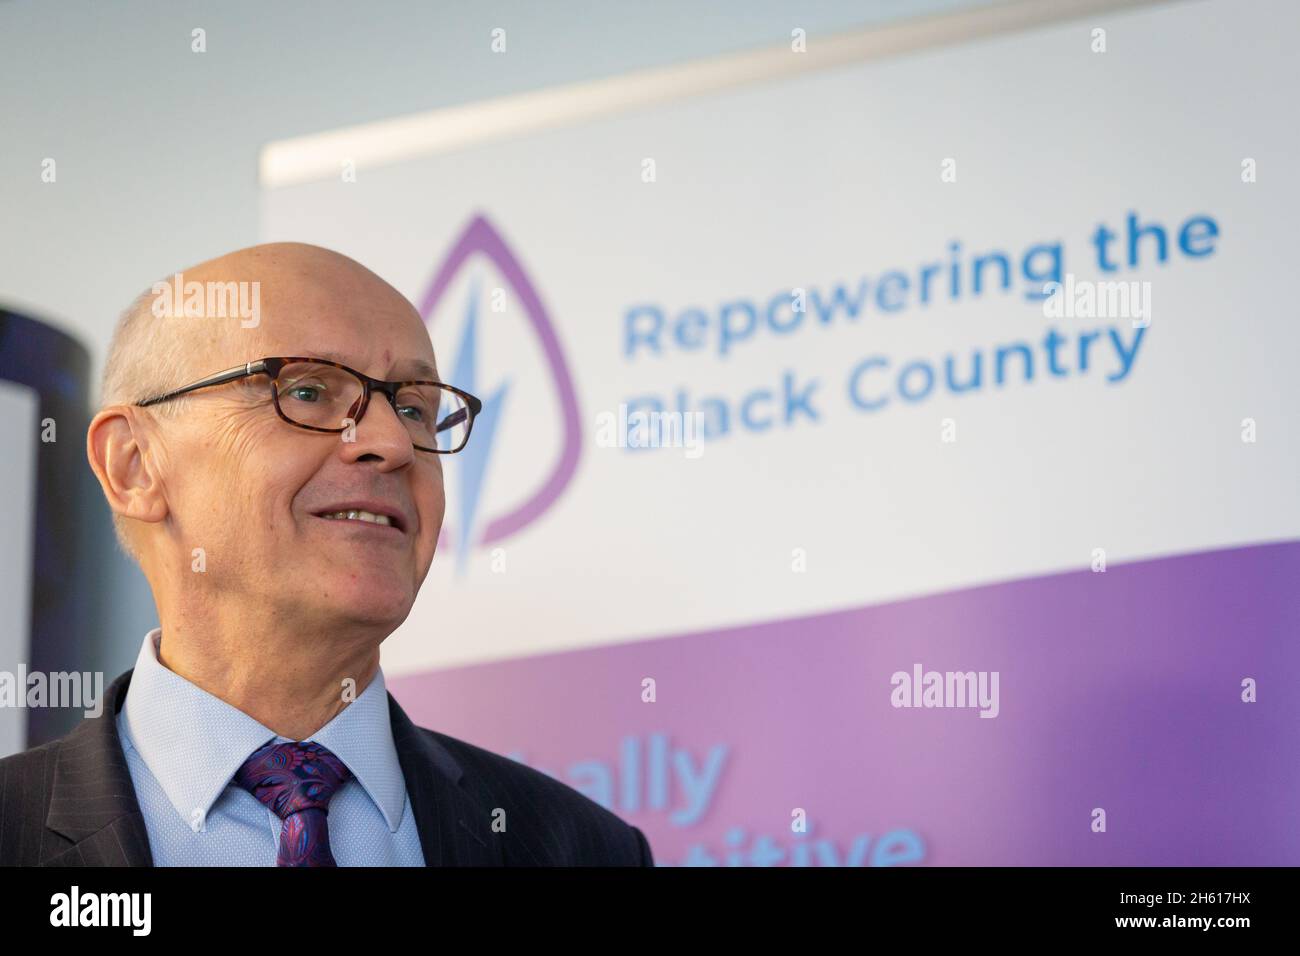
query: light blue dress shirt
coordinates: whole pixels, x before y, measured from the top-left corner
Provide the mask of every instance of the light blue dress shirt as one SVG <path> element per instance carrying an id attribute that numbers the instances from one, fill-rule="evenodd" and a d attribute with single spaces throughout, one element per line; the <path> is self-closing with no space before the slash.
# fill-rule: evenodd
<path id="1" fill-rule="evenodd" d="M 237 770 L 254 751 L 269 741 L 288 741 L 246 714 L 174 673 L 158 661 L 159 628 L 147 634 L 116 722 L 144 820 L 155 866 L 275 866 L 283 822 L 253 795 L 230 781 Z M 310 738 L 336 755 L 354 775 L 330 799 L 327 818 L 331 849 L 338 866 L 424 866 L 419 836 L 393 739 L 383 670 L 379 671 L 360 695 Z"/>

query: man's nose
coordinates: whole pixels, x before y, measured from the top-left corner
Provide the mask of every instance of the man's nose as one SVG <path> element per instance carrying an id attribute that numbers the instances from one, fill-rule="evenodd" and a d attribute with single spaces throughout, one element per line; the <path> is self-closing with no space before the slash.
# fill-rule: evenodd
<path id="1" fill-rule="evenodd" d="M 368 457 L 381 459 L 388 467 L 395 468 L 405 464 L 413 459 L 415 452 L 410 434 L 401 420 L 391 400 L 384 394 L 376 391 L 371 397 L 366 409 L 353 430 L 353 441 L 347 441 L 345 436 L 343 452 L 350 462 Z"/>

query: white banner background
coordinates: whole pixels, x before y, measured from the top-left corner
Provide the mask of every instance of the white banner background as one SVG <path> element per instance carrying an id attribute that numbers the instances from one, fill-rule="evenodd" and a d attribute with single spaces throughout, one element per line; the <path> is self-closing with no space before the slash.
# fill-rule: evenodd
<path id="1" fill-rule="evenodd" d="M 1111 562 L 1288 538 L 1299 534 L 1296 354 L 1300 344 L 1291 297 L 1297 191 L 1289 166 L 1300 145 L 1294 122 L 1296 5 L 1276 2 L 1172 4 L 767 83 L 360 172 L 356 182 L 322 181 L 266 191 L 263 239 L 312 241 L 356 257 L 418 302 L 464 226 L 480 212 L 503 234 L 554 321 L 577 391 L 583 444 L 575 478 L 541 518 L 504 542 L 506 571 L 494 574 L 490 550 L 475 549 L 462 571 L 452 550 L 440 551 L 411 617 L 384 650 L 390 673 L 788 617 L 1089 565 L 1099 547 Z M 1053 323 L 1073 344 L 1078 331 L 1115 326 L 1132 338 L 1128 319 L 1045 319 L 1014 273 L 1011 288 L 882 314 L 872 294 L 857 322 L 813 323 L 788 336 L 758 333 L 721 361 L 714 350 L 624 357 L 624 316 L 629 307 L 652 302 L 675 314 L 800 287 L 825 290 L 944 259 L 953 240 L 969 255 L 998 247 L 1017 257 L 1034 242 L 1062 242 L 1065 270 L 1083 278 L 1150 280 L 1154 315 L 1129 376 L 1109 384 L 1110 349 L 1100 342 L 1090 373 L 1047 377 L 1038 350 L 1034 381 L 984 389 L 866 413 L 847 401 L 848 371 L 869 355 L 933 361 L 1023 339 L 1036 346 Z M 431 325 L 443 377 L 453 380 L 470 289 L 481 292 L 475 393 L 485 398 L 508 383 L 483 494 L 489 520 L 530 495 L 554 461 L 560 439 L 554 392 L 514 295 L 494 314 L 485 298 L 501 277 L 482 261 L 469 263 L 443 299 Z M 741 396 L 758 387 L 779 388 L 784 370 L 818 381 L 819 423 L 728 435 L 693 460 L 671 449 L 636 452 L 596 447 L 596 417 L 643 393 Z M 1142 267 L 1099 277 L 1088 240 L 1100 222 L 1121 231 L 1129 211 L 1169 231 L 1170 257 L 1161 265 L 1145 240 Z M 1193 216 L 1211 215 L 1220 228 L 1213 255 L 1190 259 L 1177 250 L 1177 229 Z M 448 465 L 448 525 L 457 524 L 459 500 L 456 463 Z M 1107 53 L 1091 52 L 1093 27 L 1107 29 Z M 1242 183 L 1243 159 L 1257 161 L 1258 183 Z M 956 159 L 957 182 L 941 182 L 941 161 Z M 1242 442 L 1242 419 L 1257 421 L 1258 441 Z M 940 441 L 943 419 L 956 422 L 957 442 Z M 791 573 L 795 548 L 806 554 L 806 573 Z M 655 160 L 656 182 L 641 181 L 645 158 Z"/>

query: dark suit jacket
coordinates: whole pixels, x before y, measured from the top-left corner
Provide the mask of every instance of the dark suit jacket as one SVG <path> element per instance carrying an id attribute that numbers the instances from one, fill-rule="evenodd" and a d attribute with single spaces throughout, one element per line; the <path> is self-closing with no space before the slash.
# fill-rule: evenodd
<path id="1" fill-rule="evenodd" d="M 427 866 L 654 866 L 651 850 L 643 834 L 573 788 L 518 762 L 448 736 L 415 726 L 389 693 L 388 701 L 395 745 L 412 805 Z M 63 738 L 0 760 L 0 865 L 81 866 L 153 866 L 145 825 L 114 720 L 126 697 L 132 671 L 125 672 L 110 685 L 103 715 L 85 719 Z M 492 832 L 494 808 L 505 810 L 506 832 Z"/>

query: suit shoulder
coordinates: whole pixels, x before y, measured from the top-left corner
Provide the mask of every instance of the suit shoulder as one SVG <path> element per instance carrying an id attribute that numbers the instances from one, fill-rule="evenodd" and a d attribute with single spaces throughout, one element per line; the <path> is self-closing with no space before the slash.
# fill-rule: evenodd
<path id="1" fill-rule="evenodd" d="M 0 758 L 0 787 L 7 792 L 16 788 L 25 790 L 33 785 L 37 778 L 51 777 L 58 757 L 58 750 L 65 738 L 58 738 L 44 744 Z"/>
<path id="2" fill-rule="evenodd" d="M 63 739 L 59 738 L 37 747 L 0 758 L 0 866 L 34 865 L 39 862 L 57 762 Z"/>
<path id="3" fill-rule="evenodd" d="M 540 794 L 567 808 L 596 814 L 621 825 L 626 826 L 617 816 L 571 786 L 521 762 L 451 736 L 424 728 L 420 728 L 455 756 L 468 777 L 474 777 L 476 782 L 505 795 L 511 791 L 534 798 Z"/>
<path id="4" fill-rule="evenodd" d="M 649 846 L 641 832 L 589 797 L 560 780 L 511 758 L 439 732 L 419 728 L 453 755 L 464 771 L 467 784 L 484 800 L 506 811 L 507 827 L 512 818 L 521 818 L 525 826 L 542 830 L 555 841 L 563 844 L 567 862 L 603 865 L 652 866 Z"/>

